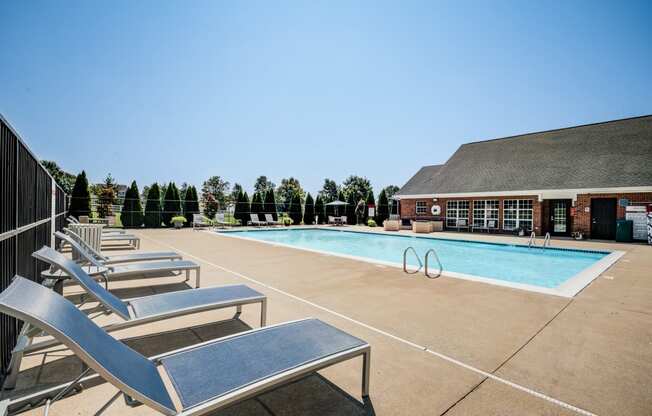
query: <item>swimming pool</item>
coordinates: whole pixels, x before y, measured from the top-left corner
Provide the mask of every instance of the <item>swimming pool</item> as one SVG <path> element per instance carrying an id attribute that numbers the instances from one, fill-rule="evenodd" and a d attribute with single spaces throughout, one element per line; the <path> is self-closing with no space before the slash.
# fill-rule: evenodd
<path id="1" fill-rule="evenodd" d="M 463 278 L 569 297 L 574 295 L 625 253 L 616 252 L 547 248 L 529 248 L 523 245 L 501 244 L 449 239 L 325 229 L 272 229 L 264 230 L 228 231 L 221 234 L 336 255 L 395 266 L 402 266 L 404 250 L 412 246 L 422 259 L 429 249 L 434 248 L 443 266 L 443 275 Z M 418 266 L 418 261 L 413 254 L 407 257 L 409 266 Z M 431 271 L 438 268 L 431 262 Z"/>

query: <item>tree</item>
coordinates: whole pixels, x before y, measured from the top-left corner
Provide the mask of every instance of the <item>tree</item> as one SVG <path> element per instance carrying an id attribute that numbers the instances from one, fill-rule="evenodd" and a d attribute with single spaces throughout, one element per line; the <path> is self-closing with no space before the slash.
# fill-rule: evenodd
<path id="1" fill-rule="evenodd" d="M 305 225 L 313 225 L 315 222 L 315 203 L 310 193 L 308 193 L 305 200 L 304 209 L 303 220 Z"/>
<path id="2" fill-rule="evenodd" d="M 219 204 L 212 194 L 208 193 L 210 194 L 206 194 L 203 204 L 204 206 L 204 214 L 208 219 L 213 219 L 215 215 L 219 209 Z"/>
<path id="3" fill-rule="evenodd" d="M 41 163 L 49 172 L 56 182 L 62 189 L 66 194 L 71 194 L 76 178 L 73 174 L 67 172 L 61 169 L 55 161 L 42 160 Z"/>
<path id="4" fill-rule="evenodd" d="M 366 199 L 365 203 L 364 216 L 363 223 L 366 225 L 369 218 L 369 206 L 374 206 L 376 211 L 377 211 L 377 207 L 375 207 L 375 200 L 373 192 L 369 192 Z"/>
<path id="5" fill-rule="evenodd" d="M 380 226 L 382 226 L 385 220 L 389 218 L 389 207 L 388 200 L 386 194 L 386 189 L 383 189 L 379 195 L 377 209 L 375 222 Z"/>
<path id="6" fill-rule="evenodd" d="M 126 228 L 140 228 L 143 224 L 143 213 L 139 191 L 135 180 L 127 190 L 125 194 L 123 206 L 120 218 L 123 226 Z"/>
<path id="7" fill-rule="evenodd" d="M 180 215 L 181 211 L 181 205 L 178 188 L 174 182 L 170 182 L 167 187 L 164 199 L 162 219 L 164 224 L 167 226 L 173 226 L 171 219 L 175 216 Z"/>
<path id="8" fill-rule="evenodd" d="M 246 221 L 243 221 L 244 216 L 242 215 L 244 214 L 243 205 L 244 192 L 240 192 L 236 197 L 234 204 L 235 204 L 234 211 L 233 215 L 235 219 L 240 221 L 241 225 L 246 225 Z"/>
<path id="9" fill-rule="evenodd" d="M 227 199 L 229 204 L 233 204 L 235 205 L 237 204 L 239 200 L 240 194 L 244 192 L 243 188 L 240 184 L 236 183 L 235 182 L 230 193 Z"/>
<path id="10" fill-rule="evenodd" d="M 104 218 L 113 215 L 113 207 L 116 203 L 115 181 L 109 172 L 103 183 L 95 187 L 96 196 L 98 197 L 97 212 L 100 218 Z"/>
<path id="11" fill-rule="evenodd" d="M 251 213 L 257 215 L 264 214 L 263 209 L 263 203 L 261 195 L 258 191 L 253 194 L 251 205 Z"/>
<path id="12" fill-rule="evenodd" d="M 193 219 L 193 214 L 199 214 L 200 212 L 197 192 L 195 186 L 188 186 L 186 190 L 183 202 L 183 212 L 185 217 L 187 221 L 184 226 L 191 226 Z"/>
<path id="13" fill-rule="evenodd" d="M 182 207 L 186 206 L 184 204 L 185 198 L 187 194 L 187 190 L 188 190 L 190 186 L 187 182 L 183 182 L 181 186 L 179 187 L 178 188 L 179 193 L 182 206 Z"/>
<path id="14" fill-rule="evenodd" d="M 145 227 L 156 228 L 161 227 L 162 218 L 161 213 L 160 188 L 158 184 L 154 182 L 149 189 L 146 202 L 145 209 L 145 214 L 144 221 Z"/>
<path id="15" fill-rule="evenodd" d="M 267 191 L 265 195 L 264 208 L 264 212 L 267 214 L 271 214 L 274 220 L 277 221 L 277 210 L 275 196 L 273 187 Z"/>
<path id="16" fill-rule="evenodd" d="M 242 218 L 241 216 L 241 221 L 243 225 L 246 225 L 248 220 L 250 219 L 251 210 L 251 206 L 250 199 L 246 191 L 241 194 L 242 198 L 240 202 L 241 212 Z"/>
<path id="17" fill-rule="evenodd" d="M 356 223 L 356 211 L 357 203 L 355 199 L 354 193 L 350 193 L 348 197 L 346 202 L 349 204 L 346 207 L 347 224 L 351 225 L 355 225 Z"/>
<path id="18" fill-rule="evenodd" d="M 305 195 L 305 191 L 302 189 L 298 179 L 291 177 L 286 179 L 282 179 L 281 183 L 278 187 L 276 193 L 277 198 L 278 198 L 277 202 L 280 202 L 283 206 L 284 209 L 289 211 L 289 206 L 295 194 L 299 195 L 300 199 L 303 199 Z"/>
<path id="19" fill-rule="evenodd" d="M 289 217 L 293 220 L 293 225 L 299 225 L 302 220 L 301 194 L 297 191 L 292 197 L 288 209 L 288 213 Z"/>
<path id="20" fill-rule="evenodd" d="M 389 185 L 384 188 L 385 193 L 388 200 L 390 199 L 398 192 L 400 188 L 398 186 L 394 185 Z"/>
<path id="21" fill-rule="evenodd" d="M 319 195 L 318 195 L 315 201 L 314 215 L 316 216 L 316 222 L 319 224 L 324 224 L 325 220 L 325 209 L 323 201 L 321 196 Z"/>
<path id="22" fill-rule="evenodd" d="M 364 200 L 369 193 L 373 191 L 370 181 L 366 178 L 354 175 L 351 175 L 344 181 L 342 186 L 344 194 L 348 197 L 352 194 L 356 203 L 361 200 Z"/>
<path id="23" fill-rule="evenodd" d="M 277 186 L 272 182 L 266 177 L 266 176 L 262 175 L 257 178 L 255 183 L 254 186 L 254 192 L 260 193 L 262 199 L 262 196 L 266 194 L 270 189 L 273 189 Z"/>
<path id="24" fill-rule="evenodd" d="M 330 179 L 326 178 L 323 185 L 322 190 L 319 191 L 318 196 L 322 198 L 326 203 L 334 201 L 337 199 L 339 190 L 336 182 Z"/>
<path id="25" fill-rule="evenodd" d="M 202 186 L 202 202 L 206 202 L 206 198 L 208 194 L 211 194 L 216 201 L 218 202 L 220 209 L 224 209 L 227 204 L 227 196 L 229 192 L 229 182 L 224 180 L 219 176 L 212 176 L 205 181 Z"/>
<path id="26" fill-rule="evenodd" d="M 88 187 L 88 181 L 84 170 L 76 178 L 71 197 L 71 202 L 69 210 L 70 215 L 78 218 L 82 215 L 90 216 L 90 195 Z"/>

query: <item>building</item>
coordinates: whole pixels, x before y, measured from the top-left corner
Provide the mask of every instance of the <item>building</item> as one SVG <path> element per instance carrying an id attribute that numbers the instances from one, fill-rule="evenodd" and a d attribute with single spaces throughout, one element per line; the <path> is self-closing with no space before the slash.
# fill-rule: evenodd
<path id="1" fill-rule="evenodd" d="M 444 165 L 424 166 L 398 191 L 399 213 L 403 219 L 441 219 L 448 230 L 467 223 L 469 228 L 488 228 L 506 232 L 522 229 L 527 232 L 534 230 L 536 234 L 569 235 L 573 232 L 580 232 L 587 237 L 603 239 L 615 239 L 616 220 L 625 217 L 626 206 L 652 204 L 652 115 L 463 144 Z"/>

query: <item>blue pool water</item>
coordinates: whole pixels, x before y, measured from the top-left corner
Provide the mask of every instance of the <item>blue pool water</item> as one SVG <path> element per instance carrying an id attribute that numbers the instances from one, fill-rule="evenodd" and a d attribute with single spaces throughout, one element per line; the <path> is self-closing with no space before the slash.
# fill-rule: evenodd
<path id="1" fill-rule="evenodd" d="M 262 230 L 229 232 L 243 237 L 303 248 L 361 257 L 382 261 L 402 264 L 404 250 L 412 245 L 422 259 L 428 249 L 434 248 L 440 258 L 444 271 L 448 271 L 547 288 L 555 288 L 570 278 L 609 254 L 608 252 L 548 249 L 544 250 L 513 245 L 484 243 L 434 238 L 418 238 L 395 235 L 374 234 L 344 231 L 313 229 L 292 229 L 288 230 Z M 416 267 L 419 263 L 413 255 L 408 255 L 408 263 Z"/>

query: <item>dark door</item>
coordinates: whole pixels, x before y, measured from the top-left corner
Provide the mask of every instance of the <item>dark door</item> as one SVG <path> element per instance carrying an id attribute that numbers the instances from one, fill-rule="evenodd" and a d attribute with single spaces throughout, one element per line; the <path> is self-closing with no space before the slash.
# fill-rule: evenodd
<path id="1" fill-rule="evenodd" d="M 570 234 L 570 212 L 571 200 L 551 200 L 549 205 L 550 213 L 550 220 L 549 227 L 551 235 L 561 236 Z"/>
<path id="2" fill-rule="evenodd" d="M 611 240 L 615 239 L 617 208 L 617 200 L 614 198 L 591 199 L 591 238 Z"/>

